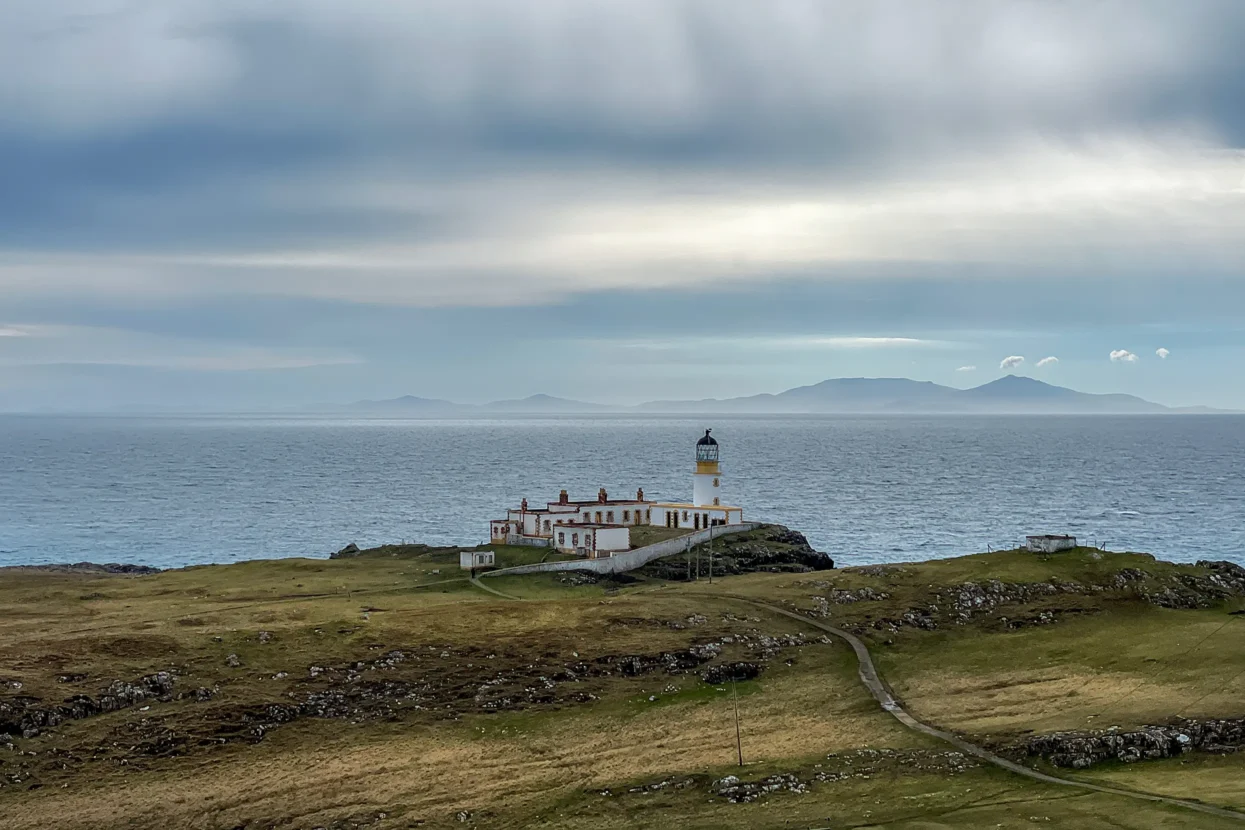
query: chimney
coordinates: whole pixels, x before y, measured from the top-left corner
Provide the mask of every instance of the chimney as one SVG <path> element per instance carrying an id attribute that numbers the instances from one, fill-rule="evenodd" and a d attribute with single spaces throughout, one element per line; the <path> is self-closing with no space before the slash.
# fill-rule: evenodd
<path id="1" fill-rule="evenodd" d="M 598 499 L 599 503 L 607 503 L 607 493 L 604 487 L 599 489 L 598 495 Z"/>
<path id="2" fill-rule="evenodd" d="M 644 496 L 644 492 L 642 488 L 638 488 L 636 496 L 636 500 L 642 502 L 645 500 Z"/>
<path id="3" fill-rule="evenodd" d="M 559 504 L 564 505 L 569 504 L 569 498 L 567 489 L 561 489 L 559 496 Z"/>
<path id="4" fill-rule="evenodd" d="M 528 512 L 528 502 L 525 497 L 521 502 L 521 512 Z"/>

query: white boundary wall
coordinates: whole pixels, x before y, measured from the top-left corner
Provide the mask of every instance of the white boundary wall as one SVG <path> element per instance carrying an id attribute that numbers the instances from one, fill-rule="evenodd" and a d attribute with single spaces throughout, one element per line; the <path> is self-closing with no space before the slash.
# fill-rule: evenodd
<path id="1" fill-rule="evenodd" d="M 723 536 L 749 531 L 761 527 L 763 523 L 743 523 L 735 525 L 717 526 L 659 542 L 627 552 L 600 559 L 581 559 L 525 565 L 493 570 L 480 575 L 484 577 L 504 576 L 543 572 L 580 570 L 598 573 L 620 573 L 636 569 L 656 559 L 681 553 L 695 546 Z"/>

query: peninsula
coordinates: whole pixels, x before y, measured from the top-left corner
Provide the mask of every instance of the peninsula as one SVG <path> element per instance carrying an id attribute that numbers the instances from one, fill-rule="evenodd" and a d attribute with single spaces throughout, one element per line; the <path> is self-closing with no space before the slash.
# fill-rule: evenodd
<path id="1" fill-rule="evenodd" d="M 1016 550 L 929 562 L 836 569 L 794 530 L 763 525 L 741 529 L 619 575 L 578 570 L 474 578 L 459 566 L 464 551 L 492 550 L 498 568 L 542 561 L 551 551 L 519 544 L 444 549 L 410 544 L 347 550 L 335 559 L 287 559 L 146 573 L 84 568 L 12 569 L 0 573 L 0 809 L 9 827 L 138 828 L 733 827 L 995 828 L 1043 824 L 1083 828 L 1240 828 L 1245 812 L 1245 716 L 1241 692 L 1245 669 L 1245 569 L 1218 561 L 1179 566 L 1147 556 L 1078 548 L 1051 554 Z M 634 527 L 636 545 L 677 530 Z"/>

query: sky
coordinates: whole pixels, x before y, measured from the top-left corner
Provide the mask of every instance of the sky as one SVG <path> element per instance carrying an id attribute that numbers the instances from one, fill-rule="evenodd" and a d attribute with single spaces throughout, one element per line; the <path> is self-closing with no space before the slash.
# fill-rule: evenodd
<path id="1" fill-rule="evenodd" d="M 843 376 L 903 376 L 967 388 L 1013 372 L 1091 392 L 1128 392 L 1167 404 L 1245 408 L 1245 6 L 1240 0 L 941 0 L 937 4 L 881 0 L 418 0 L 11 0 L 0 5 L 0 410 L 266 409 L 415 395 L 475 403 L 540 393 L 611 403 L 756 394 Z"/>

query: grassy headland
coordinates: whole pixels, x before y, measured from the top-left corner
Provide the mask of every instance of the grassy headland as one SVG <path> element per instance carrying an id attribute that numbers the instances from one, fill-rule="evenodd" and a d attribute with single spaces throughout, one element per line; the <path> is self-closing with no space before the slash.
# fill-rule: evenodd
<path id="1" fill-rule="evenodd" d="M 595 580 L 573 573 L 499 578 L 489 584 L 528 601 L 508 601 L 474 588 L 457 568 L 457 549 L 393 546 L 338 560 L 280 560 L 191 568 L 143 576 L 17 569 L 0 572 L 0 825 L 7 828 L 688 827 L 1014 827 L 1040 821 L 1083 828 L 1226 827 L 1241 823 L 1105 794 L 1081 793 L 1017 778 L 899 726 L 862 689 L 851 649 L 810 627 L 736 599 L 740 595 L 809 615 L 862 635 L 897 696 L 919 717 L 1047 769 L 1053 759 L 1029 752 L 1034 736 L 1245 716 L 1245 585 L 1231 569 L 1171 565 L 1146 556 L 1082 550 L 1051 556 L 1006 552 L 895 566 L 803 572 L 792 537 L 764 529 L 715 545 L 715 581 L 688 581 L 685 557 L 619 580 Z M 1125 764 L 1111 759 L 1062 774 L 1245 809 L 1245 765 L 1240 756 L 1201 747 L 1173 758 Z M 736 763 L 735 698 L 737 694 L 745 767 Z M 515 565 L 544 551 L 505 550 Z M 733 569 L 777 569 L 722 577 Z"/>

